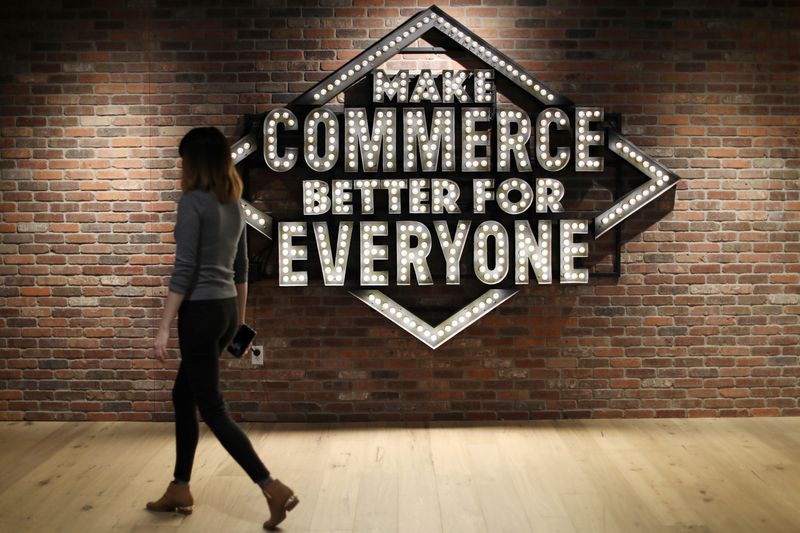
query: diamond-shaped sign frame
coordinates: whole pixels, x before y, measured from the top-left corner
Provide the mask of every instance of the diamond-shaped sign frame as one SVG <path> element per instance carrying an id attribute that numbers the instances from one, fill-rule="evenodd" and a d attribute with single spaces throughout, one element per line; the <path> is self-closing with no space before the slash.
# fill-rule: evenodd
<path id="1" fill-rule="evenodd" d="M 365 76 L 397 54 L 401 53 L 434 28 L 451 39 L 454 43 L 544 105 L 563 106 L 574 105 L 571 101 L 435 5 L 412 16 L 392 31 L 296 98 L 291 104 L 298 106 L 322 106 L 351 87 Z M 516 294 L 518 290 L 490 289 L 436 326 L 429 324 L 379 290 L 351 290 L 351 294 L 431 348 L 436 349 Z M 594 218 L 594 237 L 598 238 L 617 226 L 645 206 L 677 185 L 679 177 L 636 146 L 619 132 L 609 131 L 607 148 L 648 178 L 647 182 L 626 193 L 611 206 Z M 252 130 L 232 145 L 231 157 L 237 165 L 258 149 L 258 134 Z M 248 225 L 263 233 L 272 222 L 270 217 L 243 200 Z"/>

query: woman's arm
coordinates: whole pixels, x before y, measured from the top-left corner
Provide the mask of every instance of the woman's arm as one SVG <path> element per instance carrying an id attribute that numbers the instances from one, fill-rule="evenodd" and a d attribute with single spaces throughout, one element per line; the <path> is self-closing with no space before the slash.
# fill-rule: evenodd
<path id="1" fill-rule="evenodd" d="M 154 344 L 155 356 L 161 360 L 165 360 L 167 355 L 166 349 L 171 325 L 177 314 L 186 292 L 194 281 L 195 274 L 198 266 L 197 262 L 200 225 L 200 218 L 195 205 L 189 195 L 184 195 L 178 203 L 177 218 L 174 232 L 176 244 L 176 250 L 175 263 L 169 285 L 169 291 Z"/>
<path id="2" fill-rule="evenodd" d="M 238 310 L 239 324 L 244 324 L 245 322 L 246 305 L 248 292 L 248 286 L 247 282 L 236 284 L 237 296 L 237 304 Z"/>
<path id="3" fill-rule="evenodd" d="M 236 255 L 234 261 L 234 282 L 236 286 L 239 324 L 245 324 L 246 305 L 248 290 L 248 261 L 246 231 L 246 224 L 244 224 L 238 239 Z"/>
<path id="4" fill-rule="evenodd" d="M 237 251 L 234 262 L 234 282 L 236 287 L 237 299 L 238 322 L 241 326 L 246 320 L 246 309 L 248 290 L 248 263 L 246 233 L 246 223 L 240 234 L 237 247 Z M 250 352 L 251 346 L 248 346 L 243 352 L 242 356 L 246 358 Z"/>
<path id="5" fill-rule="evenodd" d="M 169 291 L 166 301 L 164 311 L 159 326 L 158 332 L 155 339 L 155 353 L 158 359 L 165 361 L 167 354 L 166 350 L 169 337 L 170 329 L 172 323 L 184 298 L 184 294 Z"/>

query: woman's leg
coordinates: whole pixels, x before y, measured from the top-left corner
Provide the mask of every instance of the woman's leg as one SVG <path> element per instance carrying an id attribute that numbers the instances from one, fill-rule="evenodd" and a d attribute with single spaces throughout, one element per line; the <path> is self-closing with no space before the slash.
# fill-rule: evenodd
<path id="1" fill-rule="evenodd" d="M 182 368 L 185 367 L 194 400 L 205 422 L 226 450 L 237 462 L 254 482 L 259 483 L 269 477 L 269 472 L 260 460 L 248 438 L 235 422 L 229 417 L 219 386 L 219 355 L 232 338 L 238 326 L 235 299 L 195 302 L 189 301 L 188 305 L 184 305 L 179 320 L 184 322 L 184 328 L 179 324 L 179 333 L 181 345 Z"/>
<path id="2" fill-rule="evenodd" d="M 146 506 L 148 510 L 160 512 L 177 512 L 188 515 L 192 513 L 193 505 L 193 499 L 189 489 L 193 461 L 198 440 L 199 431 L 195 405 L 189 381 L 189 374 L 182 361 L 178 371 L 172 393 L 175 416 L 176 456 L 174 475 L 174 481 L 170 483 L 164 495 L 159 500 L 148 502 Z"/>
<path id="3" fill-rule="evenodd" d="M 189 379 L 189 372 L 182 360 L 178 372 L 172 393 L 175 416 L 176 456 L 174 475 L 175 481 L 190 482 L 193 461 L 199 437 L 199 426 L 196 408 Z"/>

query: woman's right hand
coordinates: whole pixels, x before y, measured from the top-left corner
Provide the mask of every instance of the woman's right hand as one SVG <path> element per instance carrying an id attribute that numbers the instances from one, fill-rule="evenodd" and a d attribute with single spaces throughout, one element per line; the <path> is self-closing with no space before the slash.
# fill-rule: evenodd
<path id="1" fill-rule="evenodd" d="M 154 341 L 154 349 L 156 357 L 161 361 L 165 361 L 167 357 L 167 345 L 169 338 L 169 330 L 167 329 L 159 328 L 159 329 Z"/>

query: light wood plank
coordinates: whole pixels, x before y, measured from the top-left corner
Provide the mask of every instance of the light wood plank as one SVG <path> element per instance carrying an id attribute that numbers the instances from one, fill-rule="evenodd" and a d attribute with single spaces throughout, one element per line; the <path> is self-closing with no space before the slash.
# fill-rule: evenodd
<path id="1" fill-rule="evenodd" d="M 313 515 L 309 530 L 315 532 L 327 532 L 354 531 L 356 512 L 360 489 L 360 482 L 362 471 L 362 462 L 366 456 L 366 441 L 363 428 L 352 428 L 338 432 L 330 445 L 326 463 L 321 465 L 319 494 L 317 502 L 312 511 Z"/>
<path id="2" fill-rule="evenodd" d="M 48 457 L 67 445 L 83 431 L 79 426 L 69 425 L 59 422 L 40 424 L 29 422 L 13 422 L 6 425 L 7 431 L 0 432 L 0 493 L 4 490 L 13 482 L 35 467 L 42 457 Z"/>
<path id="3" fill-rule="evenodd" d="M 522 510 L 530 523 L 532 532 L 551 533 L 578 533 L 573 524 L 559 494 L 553 489 L 553 477 L 559 475 L 557 468 L 546 453 L 547 443 L 546 432 L 554 433 L 553 429 L 543 423 L 500 428 L 497 435 L 498 447 L 510 470 L 509 479 L 524 503 Z"/>
<path id="4" fill-rule="evenodd" d="M 397 456 L 396 462 L 399 469 L 399 496 L 398 529 L 399 533 L 417 533 L 423 531 L 433 533 L 440 533 L 442 529 L 439 498 L 431 442 L 430 431 L 419 428 L 408 428 L 392 433 L 392 449 Z"/>

